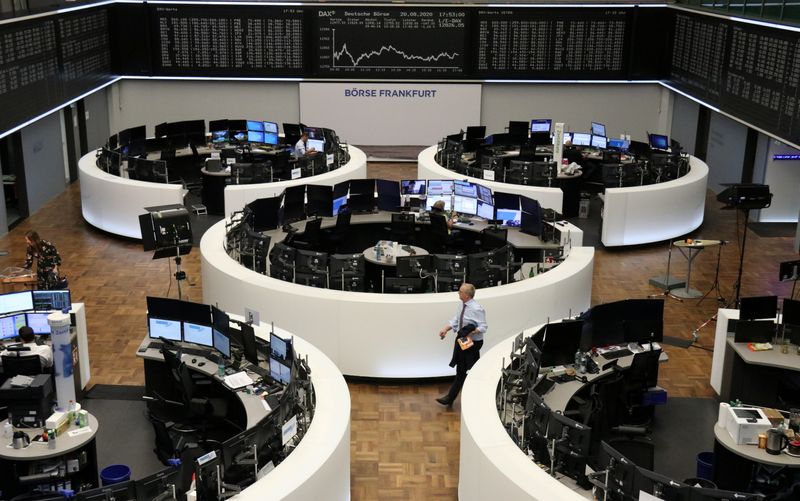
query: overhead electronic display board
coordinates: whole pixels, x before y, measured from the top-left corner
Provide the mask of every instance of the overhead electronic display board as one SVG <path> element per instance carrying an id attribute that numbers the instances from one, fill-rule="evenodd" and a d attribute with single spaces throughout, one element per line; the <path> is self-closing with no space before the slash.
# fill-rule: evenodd
<path id="1" fill-rule="evenodd" d="M 62 74 L 65 97 L 70 98 L 78 95 L 97 86 L 111 77 L 110 64 L 111 60 L 109 38 L 109 28 L 108 13 L 106 9 L 81 11 L 61 17 L 57 21 L 60 58 L 63 70 Z"/>
<path id="2" fill-rule="evenodd" d="M 793 31 L 764 27 L 711 16 L 677 13 L 675 19 L 670 84 L 721 109 L 742 120 L 795 144 L 800 144 L 800 34 Z"/>
<path id="3" fill-rule="evenodd" d="M 249 6 L 181 5 L 150 5 L 151 13 L 153 48 L 152 61 L 155 74 L 182 76 L 190 75 L 223 76 L 297 77 L 304 74 L 304 11 L 297 7 Z"/>
<path id="4" fill-rule="evenodd" d="M 317 9 L 315 19 L 316 63 L 316 76 L 412 78 L 417 77 L 462 77 L 465 72 L 467 30 L 466 26 L 467 12 L 462 9 L 442 9 L 418 7 L 410 8 L 356 8 Z"/>
<path id="5" fill-rule="evenodd" d="M 482 78 L 560 79 L 564 78 L 597 79 L 627 78 L 628 42 L 630 35 L 629 24 L 633 9 L 595 8 L 588 9 L 566 8 L 519 8 L 515 9 L 478 9 L 475 16 L 474 42 L 475 46 L 473 55 L 475 75 Z"/>

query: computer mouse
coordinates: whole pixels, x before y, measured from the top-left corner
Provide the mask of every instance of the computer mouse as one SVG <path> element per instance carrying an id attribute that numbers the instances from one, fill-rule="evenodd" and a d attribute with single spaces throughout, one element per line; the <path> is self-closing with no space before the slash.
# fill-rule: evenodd
<path id="1" fill-rule="evenodd" d="M 197 365 L 200 367 L 202 367 L 207 364 L 205 362 L 201 362 Z"/>
<path id="2" fill-rule="evenodd" d="M 194 357 L 191 361 L 192 363 L 196 363 L 197 361 L 196 357 L 195 359 Z"/>

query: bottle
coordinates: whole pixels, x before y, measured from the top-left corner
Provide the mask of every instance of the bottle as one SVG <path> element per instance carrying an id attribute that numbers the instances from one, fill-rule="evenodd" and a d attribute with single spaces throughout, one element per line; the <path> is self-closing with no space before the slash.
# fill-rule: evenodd
<path id="1" fill-rule="evenodd" d="M 225 374 L 225 364 L 224 360 L 221 356 L 218 363 L 218 375 L 220 378 L 224 378 Z"/>
<path id="2" fill-rule="evenodd" d="M 68 420 L 71 422 L 75 421 L 76 417 L 76 411 L 75 402 L 71 400 L 69 401 L 68 412 Z"/>
<path id="3" fill-rule="evenodd" d="M 575 353 L 574 366 L 577 371 L 580 367 L 582 360 L 583 357 L 581 352 L 579 348 Z"/>

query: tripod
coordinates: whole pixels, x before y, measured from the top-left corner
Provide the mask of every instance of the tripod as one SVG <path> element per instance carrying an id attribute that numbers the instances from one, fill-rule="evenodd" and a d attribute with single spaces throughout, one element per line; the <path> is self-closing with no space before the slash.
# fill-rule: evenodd
<path id="1" fill-rule="evenodd" d="M 668 259 L 666 272 L 663 283 L 664 288 L 661 293 L 649 295 L 648 298 L 657 298 L 663 296 L 670 297 L 680 302 L 684 302 L 682 298 L 678 297 L 671 293 L 670 272 L 671 259 L 672 247 L 672 241 L 670 241 L 668 251 Z M 654 277 L 651 281 L 656 279 Z"/>
<path id="2" fill-rule="evenodd" d="M 727 301 L 722 294 L 720 288 L 719 279 L 719 275 L 721 256 L 721 251 L 726 242 L 721 240 L 720 241 L 715 270 L 715 274 L 714 281 L 711 287 L 700 299 L 697 304 L 699 305 L 705 299 L 709 296 L 712 291 L 716 290 L 717 294 L 717 302 L 724 305 Z"/>

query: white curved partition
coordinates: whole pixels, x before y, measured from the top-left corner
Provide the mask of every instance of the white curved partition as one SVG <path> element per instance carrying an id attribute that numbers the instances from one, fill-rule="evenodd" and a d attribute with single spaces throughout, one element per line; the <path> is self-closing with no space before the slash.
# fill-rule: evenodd
<path id="1" fill-rule="evenodd" d="M 186 192 L 181 185 L 156 183 L 128 179 L 107 173 L 96 166 L 96 151 L 90 151 L 79 160 L 79 173 L 82 215 L 87 222 L 100 229 L 114 234 L 137 239 L 141 239 L 138 216 L 146 212 L 143 208 L 148 207 L 177 204 L 182 205 Z"/>
<path id="2" fill-rule="evenodd" d="M 304 501 L 310 499 L 330 499 L 345 500 L 350 498 L 350 397 L 348 388 L 342 374 L 327 356 L 306 340 L 276 327 L 275 333 L 286 338 L 293 336 L 295 351 L 303 356 L 308 356 L 308 364 L 312 371 L 312 382 L 316 399 L 315 414 L 303 438 L 289 456 L 272 471 L 234 497 L 237 500 L 289 500 Z M 263 322 L 255 329 L 258 336 L 268 339 L 270 327 Z"/>
<path id="3" fill-rule="evenodd" d="M 706 163 L 695 157 L 689 156 L 689 172 L 680 178 L 659 184 L 619 188 L 606 188 L 603 215 L 601 241 L 606 246 L 636 245 L 667 240 L 689 233 L 699 227 L 703 222 L 709 169 Z"/>
<path id="4" fill-rule="evenodd" d="M 321 289 L 280 281 L 247 269 L 228 256 L 223 247 L 225 220 L 207 230 L 201 241 L 201 260 L 204 303 L 217 305 L 227 311 L 242 312 L 245 307 L 259 311 L 263 321 L 275 323 L 300 334 L 329 357 L 345 375 L 381 378 L 408 378 L 451 376 L 454 372 L 448 365 L 452 353 L 453 337 L 441 342 L 437 333 L 454 314 L 459 303 L 457 293 L 419 294 L 376 294 Z M 516 283 L 478 290 L 476 298 L 487 311 L 489 329 L 484 345 L 489 348 L 505 337 L 553 317 L 564 317 L 588 309 L 590 302 L 594 249 L 574 246 L 565 261 L 550 271 Z"/>
<path id="5" fill-rule="evenodd" d="M 515 335 L 502 340 L 484 354 L 470 371 L 461 394 L 461 430 L 459 484 L 459 501 L 483 501 L 487 499 L 503 499 L 543 501 L 566 501 L 587 499 L 582 493 L 576 492 L 552 477 L 544 470 L 536 465 L 510 438 L 499 417 L 496 407 L 496 390 L 502 374 L 502 362 L 511 352 Z"/>
<path id="6" fill-rule="evenodd" d="M 495 191 L 522 195 L 537 200 L 542 207 L 549 208 L 562 212 L 563 200 L 563 191 L 557 187 L 544 187 L 521 185 L 496 181 L 490 181 L 463 175 L 448 169 L 438 164 L 434 158 L 438 147 L 434 145 L 420 152 L 418 156 L 418 179 L 452 179 L 461 180 L 465 179 L 471 182 L 481 184 Z"/>
<path id="7" fill-rule="evenodd" d="M 281 193 L 288 187 L 304 184 L 312 184 L 330 186 L 352 179 L 367 178 L 367 161 L 366 154 L 361 150 L 352 146 L 348 147 L 350 159 L 347 163 L 334 170 L 314 176 L 279 182 L 226 186 L 224 192 L 224 208 L 226 216 L 240 210 L 247 204 L 257 199 L 275 197 Z"/>

